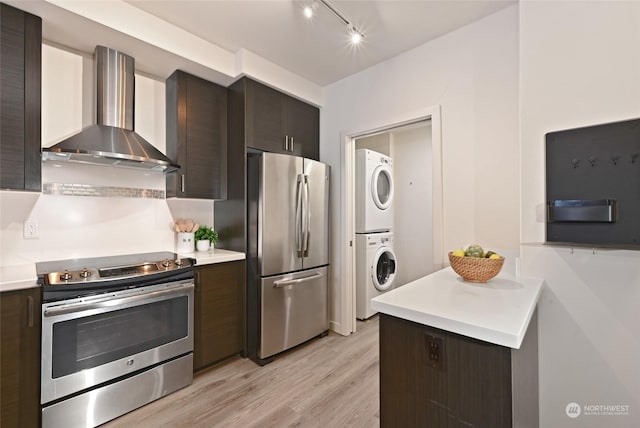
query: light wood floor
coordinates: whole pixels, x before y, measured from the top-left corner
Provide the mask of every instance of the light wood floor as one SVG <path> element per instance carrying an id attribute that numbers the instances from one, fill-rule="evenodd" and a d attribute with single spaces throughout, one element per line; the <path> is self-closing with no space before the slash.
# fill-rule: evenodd
<path id="1" fill-rule="evenodd" d="M 379 373 L 378 320 L 377 316 L 368 321 L 358 323 L 356 334 L 346 337 L 331 333 L 327 337 L 313 340 L 281 356 L 271 363 L 261 367 L 249 360 L 238 357 L 201 372 L 195 377 L 192 385 L 102 426 L 107 428 L 134 427 L 138 428 L 183 427 L 274 427 L 331 428 L 354 427 L 370 428 L 379 426 Z"/>

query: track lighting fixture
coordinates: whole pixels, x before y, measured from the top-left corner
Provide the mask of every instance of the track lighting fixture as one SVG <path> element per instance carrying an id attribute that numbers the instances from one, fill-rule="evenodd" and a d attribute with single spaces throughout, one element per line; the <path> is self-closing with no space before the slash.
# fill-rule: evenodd
<path id="1" fill-rule="evenodd" d="M 364 37 L 363 33 L 358 30 L 345 16 L 338 11 L 326 0 L 314 0 L 307 4 L 303 9 L 303 14 L 307 19 L 311 19 L 315 14 L 319 5 L 323 5 L 325 7 L 346 25 L 350 41 L 354 45 L 358 45 Z"/>
<path id="2" fill-rule="evenodd" d="M 304 16 L 308 19 L 310 19 L 314 16 L 316 11 L 318 7 L 318 2 L 319 1 L 315 0 L 314 1 L 308 4 L 303 8 L 303 12 Z"/>
<path id="3" fill-rule="evenodd" d="M 349 30 L 350 38 L 351 43 L 355 45 L 359 44 L 364 36 L 353 26 L 350 26 Z"/>

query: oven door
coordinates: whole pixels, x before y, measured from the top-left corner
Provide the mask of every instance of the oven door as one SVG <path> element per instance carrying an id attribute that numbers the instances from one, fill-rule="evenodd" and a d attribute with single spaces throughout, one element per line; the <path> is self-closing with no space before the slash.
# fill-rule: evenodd
<path id="1" fill-rule="evenodd" d="M 91 388 L 125 375 L 142 370 L 193 351 L 193 279 L 44 304 L 42 308 L 41 404 L 45 404 L 71 394 Z"/>

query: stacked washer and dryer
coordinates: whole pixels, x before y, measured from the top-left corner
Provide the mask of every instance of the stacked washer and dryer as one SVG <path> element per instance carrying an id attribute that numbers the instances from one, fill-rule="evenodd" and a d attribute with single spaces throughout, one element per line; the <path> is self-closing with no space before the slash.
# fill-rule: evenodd
<path id="1" fill-rule="evenodd" d="M 392 289 L 397 266 L 395 254 L 393 248 L 393 196 L 394 190 L 392 164 L 392 160 L 389 156 L 367 149 L 358 149 L 356 153 L 356 303 L 356 318 L 361 319 L 366 319 L 377 313 L 371 309 L 370 299 Z"/>

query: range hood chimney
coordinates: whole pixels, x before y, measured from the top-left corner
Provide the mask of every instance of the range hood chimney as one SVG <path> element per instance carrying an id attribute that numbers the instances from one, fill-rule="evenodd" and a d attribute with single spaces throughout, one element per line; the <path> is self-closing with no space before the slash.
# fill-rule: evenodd
<path id="1" fill-rule="evenodd" d="M 180 167 L 134 131 L 134 59 L 120 51 L 97 45 L 94 56 L 96 75 L 97 125 L 91 125 L 80 132 L 50 147 L 42 149 L 42 161 L 51 160 L 76 162 L 170 172 L 176 171 Z"/>

